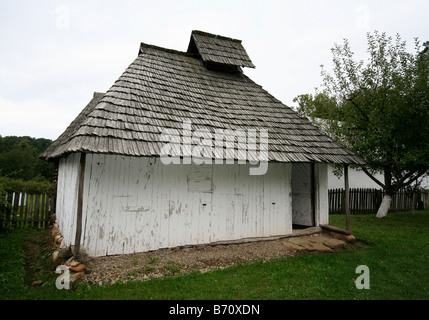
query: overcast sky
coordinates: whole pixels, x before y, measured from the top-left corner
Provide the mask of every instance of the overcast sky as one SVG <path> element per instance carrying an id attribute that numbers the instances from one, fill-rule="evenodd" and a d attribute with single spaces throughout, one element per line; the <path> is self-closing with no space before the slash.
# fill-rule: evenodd
<path id="1" fill-rule="evenodd" d="M 383 1 L 315 1 L 256 1 L 218 0 L 214 1 L 166 0 L 149 1 L 113 0 L 108 1 L 46 0 L 0 0 L 0 136 L 12 135 L 56 139 L 91 99 L 94 91 L 105 92 L 135 59 L 141 42 L 186 52 L 192 30 L 200 30 L 241 40 L 256 68 L 244 70 L 247 75 L 285 104 L 293 106 L 293 98 L 302 93 L 314 93 L 314 88 L 321 85 L 320 65 L 324 64 L 328 70 L 332 60 L 331 49 L 335 43 L 342 43 L 344 38 L 349 39 L 351 47 L 359 58 L 365 58 L 366 34 L 377 30 L 393 37 L 399 33 L 412 50 L 415 36 L 422 42 L 429 40 L 429 0 Z"/>

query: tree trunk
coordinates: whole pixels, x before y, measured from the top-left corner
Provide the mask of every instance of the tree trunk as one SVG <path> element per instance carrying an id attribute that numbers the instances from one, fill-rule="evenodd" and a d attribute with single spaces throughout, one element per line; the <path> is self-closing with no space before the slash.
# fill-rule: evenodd
<path id="1" fill-rule="evenodd" d="M 387 214 L 389 210 L 392 199 L 394 194 L 392 184 L 392 173 L 389 167 L 385 167 L 384 170 L 384 179 L 385 181 L 384 186 L 385 194 L 382 200 L 382 202 L 380 206 L 376 215 L 377 218 L 383 218 L 388 215 Z"/>
<path id="2" fill-rule="evenodd" d="M 383 198 L 382 202 L 378 210 L 376 217 L 378 218 L 382 218 L 386 216 L 390 207 L 391 201 L 392 201 L 392 197 L 386 194 Z"/>

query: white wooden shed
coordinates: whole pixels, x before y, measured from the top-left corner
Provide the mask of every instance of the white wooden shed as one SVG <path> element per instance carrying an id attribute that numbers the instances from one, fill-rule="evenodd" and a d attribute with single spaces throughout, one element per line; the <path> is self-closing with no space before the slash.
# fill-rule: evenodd
<path id="1" fill-rule="evenodd" d="M 67 245 L 74 245 L 77 238 L 91 256 L 99 256 L 149 251 L 167 247 L 201 244 L 257 237 L 266 237 L 291 234 L 294 226 L 315 226 L 328 223 L 328 163 L 362 164 L 363 160 L 319 130 L 247 77 L 243 72 L 243 67 L 254 67 L 240 41 L 199 31 L 193 31 L 187 52 L 176 51 L 142 43 L 136 59 L 106 93 L 95 93 L 91 101 L 65 131 L 41 156 L 48 160 L 58 161 L 57 222 Z M 262 168 L 265 163 L 267 168 L 256 174 L 251 174 L 253 168 Z M 220 146 L 216 139 L 218 132 L 223 133 Z"/>

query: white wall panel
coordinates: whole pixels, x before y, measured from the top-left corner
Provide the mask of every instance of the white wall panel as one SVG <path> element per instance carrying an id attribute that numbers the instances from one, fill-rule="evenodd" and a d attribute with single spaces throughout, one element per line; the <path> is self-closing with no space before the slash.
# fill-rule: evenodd
<path id="1" fill-rule="evenodd" d="M 279 163 L 270 163 L 268 171 L 264 176 L 249 176 L 249 165 L 228 164 L 220 165 L 163 165 L 159 158 L 143 158 L 96 154 L 88 154 L 86 160 L 83 220 L 83 236 L 82 243 L 90 255 L 97 256 L 148 251 L 166 247 L 206 243 L 252 237 L 261 237 L 290 234 L 292 230 L 291 203 L 291 164 Z M 74 186 L 71 199 L 77 199 L 77 178 L 79 157 L 75 157 L 69 164 L 63 161 L 66 165 L 59 173 L 65 175 L 69 167 L 75 172 L 70 180 Z M 73 215 L 73 209 L 68 212 L 63 212 L 64 216 Z M 74 238 L 70 237 L 70 241 L 74 243 Z"/>
<path id="2" fill-rule="evenodd" d="M 321 163 L 317 163 L 315 166 L 315 198 L 316 202 L 315 205 L 316 225 L 325 224 L 329 224 L 329 215 L 328 182 L 328 164 Z"/>
<path id="3" fill-rule="evenodd" d="M 64 242 L 67 246 L 75 242 L 75 237 L 76 211 L 77 205 L 78 183 L 78 178 L 80 158 L 80 153 L 74 153 L 60 159 L 58 170 L 57 190 L 56 211 L 56 219 L 60 229 L 64 238 Z"/>

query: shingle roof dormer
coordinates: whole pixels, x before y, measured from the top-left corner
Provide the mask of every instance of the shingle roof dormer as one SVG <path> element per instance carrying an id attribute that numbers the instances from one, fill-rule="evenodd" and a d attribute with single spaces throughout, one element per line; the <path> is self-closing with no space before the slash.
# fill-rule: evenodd
<path id="1" fill-rule="evenodd" d="M 188 53 L 196 53 L 200 55 L 203 61 L 207 64 L 218 64 L 228 66 L 256 68 L 250 59 L 240 40 L 230 38 L 212 34 L 196 30 L 192 31 L 190 42 L 188 48 Z"/>

